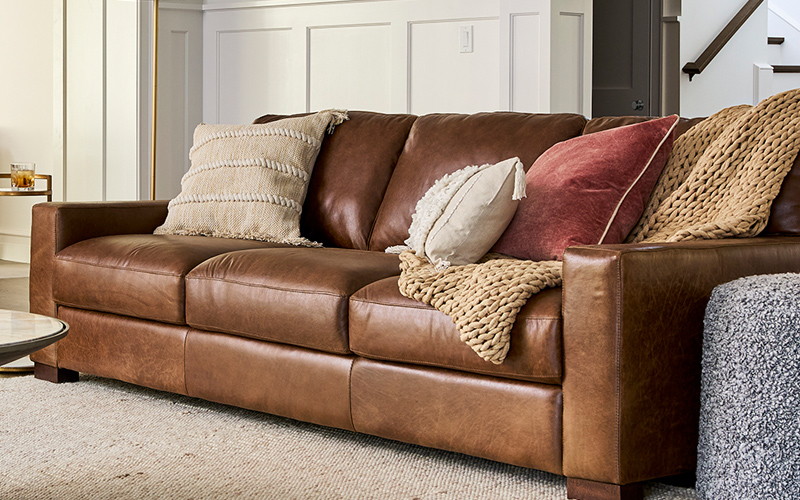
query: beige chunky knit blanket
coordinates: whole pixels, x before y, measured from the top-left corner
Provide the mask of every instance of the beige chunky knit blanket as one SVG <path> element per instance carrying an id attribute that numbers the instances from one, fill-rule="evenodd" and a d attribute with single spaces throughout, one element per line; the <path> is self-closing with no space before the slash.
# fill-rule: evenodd
<path id="1" fill-rule="evenodd" d="M 766 226 L 771 205 L 800 148 L 800 88 L 771 97 L 754 106 L 743 105 L 725 109 L 697 124 L 675 141 L 671 155 L 640 220 L 626 242 L 669 242 L 687 240 L 755 236 Z M 405 296 L 428 304 L 449 315 L 457 325 L 461 339 L 485 360 L 499 365 L 505 358 L 510 345 L 510 333 L 518 313 L 531 296 L 546 288 L 561 285 L 561 261 L 536 262 L 520 260 L 489 254 L 478 263 L 438 271 L 423 257 L 406 250 L 401 255 L 400 292 Z"/>

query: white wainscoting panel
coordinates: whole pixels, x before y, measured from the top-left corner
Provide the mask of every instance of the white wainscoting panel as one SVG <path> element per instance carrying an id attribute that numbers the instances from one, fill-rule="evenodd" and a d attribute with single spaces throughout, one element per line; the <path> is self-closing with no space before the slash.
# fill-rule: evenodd
<path id="1" fill-rule="evenodd" d="M 332 108 L 371 110 L 391 110 L 391 25 L 387 23 L 376 24 L 310 27 L 308 31 L 308 64 L 309 72 L 307 108 L 313 111 Z"/>
<path id="2" fill-rule="evenodd" d="M 542 36 L 542 14 L 538 12 L 511 14 L 510 23 L 510 72 L 509 101 L 506 109 L 517 111 L 538 111 L 544 108 L 543 101 L 547 102 L 548 96 L 541 94 L 547 90 L 547 85 L 541 81 L 542 69 L 541 50 L 531 50 L 539 47 Z"/>
<path id="3" fill-rule="evenodd" d="M 66 166 L 65 193 L 67 201 L 91 201 L 102 200 L 104 196 L 104 124 L 105 88 L 104 40 L 105 34 L 104 2 L 80 1 L 67 2 L 66 7 L 66 56 L 67 64 L 66 87 Z"/>
<path id="4" fill-rule="evenodd" d="M 172 68 L 172 71 L 162 73 L 159 83 L 157 125 L 159 136 L 157 142 L 157 161 L 156 198 L 161 199 L 175 197 L 180 191 L 180 182 L 182 174 L 188 169 L 188 151 L 191 146 L 190 133 L 186 117 L 187 103 L 189 97 L 188 76 L 189 49 L 188 32 L 172 29 L 159 39 L 160 59 L 166 67 Z"/>
<path id="5" fill-rule="evenodd" d="M 203 120 L 209 123 L 248 123 L 263 113 L 294 113 L 334 107 L 401 113 L 464 112 L 511 110 L 534 112 L 567 111 L 589 114 L 591 106 L 591 0 L 365 0 L 356 2 L 275 0 L 247 2 L 217 0 L 203 4 Z M 473 51 L 464 53 L 459 48 L 459 27 L 473 26 Z M 551 96 L 551 86 L 570 82 Z M 566 74 L 553 77 L 553 71 L 562 71 L 563 64 Z M 563 11 L 568 19 L 556 19 Z M 565 54 L 552 54 L 558 48 Z"/>
<path id="6" fill-rule="evenodd" d="M 409 112 L 417 115 L 438 112 L 473 113 L 483 111 L 494 111 L 500 109 L 499 94 L 499 31 L 497 18 L 489 19 L 466 19 L 416 22 L 410 23 L 409 47 Z M 461 53 L 459 49 L 459 31 L 460 27 L 473 27 L 473 53 Z"/>
<path id="7" fill-rule="evenodd" d="M 234 30 L 217 32 L 217 58 L 216 62 L 217 92 L 216 105 L 220 123 L 249 123 L 255 118 L 259 110 L 267 110 L 272 113 L 290 113 L 302 111 L 291 105 L 292 88 L 303 83 L 295 80 L 291 71 L 291 61 L 293 57 L 302 57 L 304 50 L 293 47 L 292 30 L 288 28 L 265 28 L 252 30 Z"/>
<path id="8" fill-rule="evenodd" d="M 583 40 L 582 40 L 584 17 L 582 13 L 558 12 L 553 16 L 554 28 L 552 32 L 552 42 L 554 58 L 550 61 L 554 69 L 551 73 L 551 111 L 556 112 L 564 111 L 569 112 L 578 112 L 583 110 L 583 102 L 584 94 L 582 73 L 584 68 Z"/>
<path id="9" fill-rule="evenodd" d="M 106 88 L 105 124 L 105 173 L 104 200 L 133 200 L 137 198 L 138 144 L 138 107 L 137 94 L 138 46 L 137 3 L 115 0 L 106 3 L 106 37 L 105 70 Z"/>
<path id="10" fill-rule="evenodd" d="M 500 39 L 509 41 L 500 45 L 500 88 L 508 91 L 501 94 L 501 106 L 506 109 L 522 112 L 570 112 L 591 116 L 591 78 L 592 0 L 502 0 L 500 6 Z"/>
<path id="11" fill-rule="evenodd" d="M 190 165 L 188 155 L 192 143 L 194 129 L 202 121 L 202 12 L 198 9 L 166 9 L 161 7 L 159 18 L 159 73 L 157 127 L 157 162 L 156 199 L 171 199 L 180 192 L 180 180 Z"/>
<path id="12" fill-rule="evenodd" d="M 551 82 L 551 112 L 573 112 L 591 116 L 592 74 L 592 14 L 593 4 L 591 0 L 553 0 L 552 25 L 552 55 L 550 72 Z"/>

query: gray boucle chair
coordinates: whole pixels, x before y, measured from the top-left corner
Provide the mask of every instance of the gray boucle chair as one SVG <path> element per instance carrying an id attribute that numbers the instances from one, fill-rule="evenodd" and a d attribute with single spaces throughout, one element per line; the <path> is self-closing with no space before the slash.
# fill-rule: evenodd
<path id="1" fill-rule="evenodd" d="M 800 274 L 778 274 L 745 277 L 714 288 L 706 310 L 702 365 L 700 430 L 698 452 L 697 479 L 698 498 L 708 500 L 735 499 L 785 499 L 800 498 Z"/>

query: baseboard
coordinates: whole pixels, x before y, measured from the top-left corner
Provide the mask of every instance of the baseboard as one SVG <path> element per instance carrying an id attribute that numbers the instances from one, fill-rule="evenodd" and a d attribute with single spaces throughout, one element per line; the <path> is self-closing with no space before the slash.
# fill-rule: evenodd
<path id="1" fill-rule="evenodd" d="M 30 237 L 26 236 L 20 236 L 4 234 L 0 234 L 0 260 L 28 263 L 30 262 Z"/>

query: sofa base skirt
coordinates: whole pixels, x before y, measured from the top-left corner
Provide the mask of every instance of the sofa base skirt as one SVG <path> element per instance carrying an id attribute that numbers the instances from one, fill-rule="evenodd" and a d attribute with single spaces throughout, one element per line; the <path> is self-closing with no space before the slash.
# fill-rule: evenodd
<path id="1" fill-rule="evenodd" d="M 56 344 L 55 356 L 41 357 L 38 362 L 56 367 L 118 380 L 154 389 L 176 393 L 327 426 L 353 430 L 350 414 L 350 395 L 349 378 L 353 357 L 323 353 L 307 349 L 277 344 L 110 314 L 59 306 L 58 317 L 70 324 L 70 334 Z"/>
<path id="2" fill-rule="evenodd" d="M 190 329 L 186 344 L 186 371 L 187 389 L 190 396 L 313 423 L 354 431 L 350 414 L 350 373 L 354 356 L 328 354 L 307 349 L 223 334 Z"/>
<path id="3" fill-rule="evenodd" d="M 356 358 L 351 379 L 353 421 L 356 431 L 410 443 L 457 452 L 558 474 L 562 474 L 562 396 L 560 387 L 484 376 L 435 368 L 414 366 Z"/>
<path id="4" fill-rule="evenodd" d="M 59 306 L 58 318 L 70 324 L 70 333 L 56 344 L 56 367 L 119 380 L 154 389 L 187 395 L 184 373 L 184 346 L 189 328 L 185 326 L 170 325 L 111 314 Z"/>
<path id="5" fill-rule="evenodd" d="M 332 427 L 342 428 L 424 446 L 447 450 L 560 474 L 562 470 L 562 394 L 559 386 L 512 380 L 443 369 L 370 360 L 351 355 L 335 355 L 292 346 L 79 309 L 60 307 L 57 316 L 70 324 L 70 334 L 56 344 L 56 368 L 92 374 L 152 388 Z M 51 355 L 38 361 L 49 365 Z"/>

